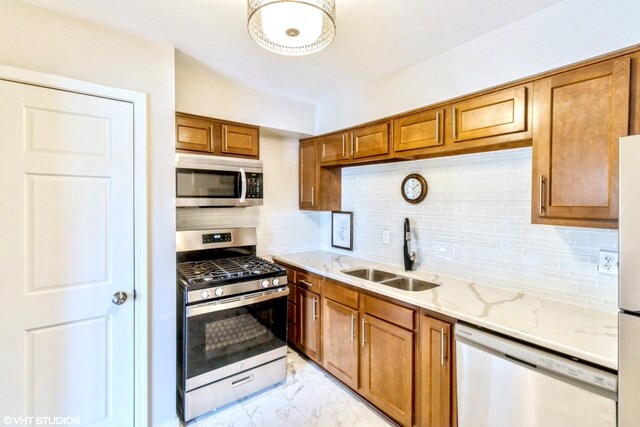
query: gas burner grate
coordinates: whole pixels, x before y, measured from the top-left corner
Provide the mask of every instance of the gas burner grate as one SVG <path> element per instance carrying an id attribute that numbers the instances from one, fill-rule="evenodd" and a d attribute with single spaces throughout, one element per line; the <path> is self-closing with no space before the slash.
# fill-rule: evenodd
<path id="1" fill-rule="evenodd" d="M 214 283 L 218 281 L 228 280 L 238 278 L 249 278 L 267 273 L 281 272 L 283 269 L 275 264 L 255 256 L 249 256 L 247 257 L 241 257 L 180 263 L 177 266 L 179 274 L 190 284 L 205 283 Z"/>

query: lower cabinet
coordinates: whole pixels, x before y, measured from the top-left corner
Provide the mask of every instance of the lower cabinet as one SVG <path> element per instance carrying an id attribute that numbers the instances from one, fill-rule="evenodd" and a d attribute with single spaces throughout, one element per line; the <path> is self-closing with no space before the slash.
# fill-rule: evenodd
<path id="1" fill-rule="evenodd" d="M 297 319 L 298 335 L 297 333 L 298 346 L 306 355 L 317 362 L 321 362 L 321 331 L 320 308 L 320 296 L 314 293 L 298 287 L 297 292 Z"/>
<path id="2" fill-rule="evenodd" d="M 413 411 L 413 365 L 414 333 L 372 316 L 364 314 L 361 321 L 362 333 L 361 341 L 362 349 L 361 366 L 362 378 L 361 391 L 364 397 L 394 419 L 406 426 L 412 425 Z"/>
<path id="3" fill-rule="evenodd" d="M 454 358 L 452 338 L 452 324 L 419 313 L 417 308 L 382 297 L 375 297 L 368 293 L 320 276 L 301 271 L 296 272 L 286 265 L 290 273 L 289 278 L 295 301 L 290 301 L 289 326 L 294 331 L 289 331 L 290 342 L 330 373 L 402 426 L 450 427 L 456 425 L 455 415 Z"/>
<path id="4" fill-rule="evenodd" d="M 448 323 L 423 315 L 420 318 L 420 330 L 419 357 L 421 357 L 420 370 L 418 378 L 418 385 L 420 392 L 418 407 L 420 426 L 431 427 L 444 427 L 452 425 L 453 401 L 452 372 L 453 347 L 452 342 L 452 325 Z"/>
<path id="5" fill-rule="evenodd" d="M 358 311 L 324 297 L 322 305 L 322 312 L 323 324 L 322 331 L 323 365 L 325 369 L 353 389 L 357 389 L 358 385 L 358 321 L 359 315 Z"/>

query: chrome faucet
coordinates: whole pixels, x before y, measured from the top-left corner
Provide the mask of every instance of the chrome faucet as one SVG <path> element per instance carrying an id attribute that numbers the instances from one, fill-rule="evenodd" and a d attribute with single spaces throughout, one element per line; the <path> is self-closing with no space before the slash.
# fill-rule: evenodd
<path id="1" fill-rule="evenodd" d="M 404 224 L 404 260 L 405 270 L 408 271 L 412 270 L 416 259 L 416 253 L 409 250 L 409 242 L 411 239 L 411 235 L 409 219 L 405 217 Z"/>

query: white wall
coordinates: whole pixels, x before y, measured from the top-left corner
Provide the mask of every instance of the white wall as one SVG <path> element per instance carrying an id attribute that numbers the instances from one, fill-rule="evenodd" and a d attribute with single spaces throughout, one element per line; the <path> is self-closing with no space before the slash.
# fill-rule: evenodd
<path id="1" fill-rule="evenodd" d="M 177 208 L 177 227 L 185 228 L 256 227 L 258 234 L 258 255 L 265 255 L 318 249 L 321 230 L 321 217 L 319 213 L 298 210 L 298 140 L 262 132 L 261 138 L 261 158 L 264 162 L 264 176 L 265 182 L 263 206 L 237 209 L 221 208 Z"/>
<path id="2" fill-rule="evenodd" d="M 403 267 L 403 222 L 405 217 L 410 218 L 412 229 L 411 247 L 418 253 L 416 269 L 469 280 L 484 284 L 518 290 L 595 308 L 617 311 L 617 277 L 597 272 L 599 250 L 617 251 L 617 231 L 585 228 L 530 225 L 531 171 L 531 148 L 342 169 L 342 210 L 354 212 L 354 252 L 333 249 L 330 245 L 331 225 L 329 213 L 323 214 L 322 248 Z M 400 192 L 401 181 L 410 173 L 420 173 L 428 181 L 428 197 L 418 205 L 411 205 L 404 201 Z M 383 244 L 383 230 L 390 231 L 390 244 Z"/>
<path id="3" fill-rule="evenodd" d="M 340 93 L 328 94 L 325 100 L 317 105 L 317 134 L 380 118 L 438 102 L 603 54 L 635 44 L 640 43 L 640 32 L 638 26 L 640 11 L 640 0 L 566 0 L 558 4 L 503 27 L 433 58 L 419 63 L 383 79 Z"/>
<path id="4" fill-rule="evenodd" d="M 150 283 L 151 322 L 150 339 L 150 379 L 152 425 L 158 425 L 175 418 L 175 282 L 171 277 L 175 277 L 174 156 L 174 51 L 172 47 L 149 42 L 100 26 L 40 9 L 12 0 L 1 0 L 0 5 L 0 64 L 6 65 L 148 93 L 148 123 L 149 147 L 148 151 Z"/>
<path id="5" fill-rule="evenodd" d="M 176 110 L 178 111 L 234 121 L 309 135 L 315 133 L 315 106 L 305 103 L 281 97 L 255 90 L 219 75 L 179 53 L 176 58 Z"/>

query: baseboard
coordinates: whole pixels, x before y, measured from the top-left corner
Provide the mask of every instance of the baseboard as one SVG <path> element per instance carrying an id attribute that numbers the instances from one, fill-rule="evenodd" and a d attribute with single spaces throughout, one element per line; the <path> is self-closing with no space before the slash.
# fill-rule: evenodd
<path id="1" fill-rule="evenodd" d="M 177 417 L 173 419 L 159 424 L 155 424 L 154 427 L 180 427 L 181 425 L 179 420 Z"/>

